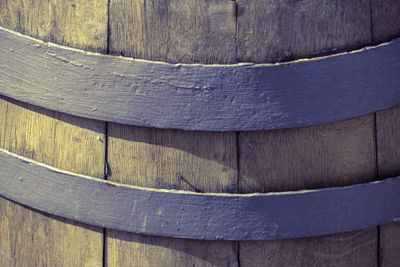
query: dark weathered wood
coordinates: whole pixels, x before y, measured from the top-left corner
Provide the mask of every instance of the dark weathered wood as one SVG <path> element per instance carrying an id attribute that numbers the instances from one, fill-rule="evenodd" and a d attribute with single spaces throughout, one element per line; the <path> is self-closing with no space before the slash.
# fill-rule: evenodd
<path id="1" fill-rule="evenodd" d="M 375 144 L 373 128 L 374 120 L 373 116 L 367 115 L 333 123 L 309 127 L 268 131 L 252 132 L 246 132 L 240 133 L 240 147 L 242 160 L 240 166 L 241 174 L 240 193 L 259 192 L 276 192 L 350 185 L 356 183 L 369 182 L 377 179 L 369 174 L 376 169 L 374 165 L 376 160 L 375 153 L 368 153 L 375 150 Z M 350 144 L 358 144 L 359 148 L 355 150 L 349 149 Z M 339 173 L 334 166 L 341 166 Z M 280 177 L 289 177 L 284 180 Z M 312 152 L 317 148 L 318 152 Z M 259 168 L 254 168 L 255 164 Z M 358 158 L 362 155 L 362 159 Z"/>
<path id="2" fill-rule="evenodd" d="M 346 53 L 321 59 L 303 60 L 286 64 L 266 65 L 245 64 L 241 65 L 177 65 L 90 54 L 43 43 L 0 29 L 1 56 L 0 69 L 0 94 L 36 105 L 78 116 L 120 123 L 163 128 L 174 128 L 190 130 L 212 130 L 219 131 L 272 129 L 305 126 L 340 120 L 391 107 L 400 102 L 400 91 L 397 86 L 400 82 L 398 71 L 400 67 L 400 40 L 352 53 Z"/>
<path id="3" fill-rule="evenodd" d="M 376 116 L 377 122 L 377 139 L 378 173 L 380 178 L 384 178 L 387 175 L 400 175 L 400 169 L 400 106 L 385 111 L 377 112 Z M 381 266 L 385 267 L 400 266 L 400 261 L 399 249 L 400 247 L 400 222 L 392 223 L 393 224 L 383 225 L 380 229 L 380 252 Z"/>
<path id="4" fill-rule="evenodd" d="M 397 0 L 371 0 L 371 11 L 372 19 L 371 17 L 372 27 L 372 37 L 374 42 L 381 42 L 389 40 L 400 35 L 400 2 Z"/>
<path id="5" fill-rule="evenodd" d="M 298 1 L 286 0 L 237 0 L 238 9 L 237 52 L 239 61 L 248 61 L 261 63 L 285 61 L 295 58 L 306 58 L 323 50 L 358 47 L 370 44 L 370 35 L 369 0 L 357 0 L 353 1 L 341 0 L 321 0 L 317 1 L 311 0 Z"/>
<path id="6" fill-rule="evenodd" d="M 395 174 L 400 174 L 400 164 L 399 160 L 400 156 L 400 108 L 399 106 L 392 109 L 376 113 L 378 170 L 378 176 L 383 179 L 386 175 Z M 400 1 L 396 0 L 371 0 L 371 13 L 372 33 L 373 41 L 377 43 L 388 40 L 393 37 L 400 36 Z M 381 267 L 385 267 L 400 266 L 400 255 L 399 251 L 400 245 L 400 222 L 384 225 L 380 227 L 380 253 L 379 258 Z M 400 69 L 398 71 L 400 76 Z"/>
<path id="7" fill-rule="evenodd" d="M 126 185 L 71 173 L 48 166 L 0 149 L 0 195 L 17 202 L 48 213 L 94 225 L 113 229 L 151 235 L 196 239 L 219 240 L 264 240 L 323 235 L 367 228 L 400 219 L 400 177 L 390 178 L 384 180 L 350 186 L 298 191 L 261 194 L 230 194 L 196 193 L 185 191 L 148 188 Z"/>
<path id="8" fill-rule="evenodd" d="M 281 191 L 351 184 L 376 180 L 374 126 L 374 116 L 368 115 L 359 118 L 317 126 L 273 131 L 246 132 L 239 134 L 240 168 L 239 178 L 240 190 L 246 192 L 259 191 L 268 192 L 272 190 Z M 301 1 L 281 0 L 238 0 L 238 59 L 255 62 L 275 62 L 291 60 L 339 48 L 351 50 L 354 46 L 370 45 L 370 0 L 305 0 Z M 359 232 L 351 232 L 315 238 L 293 239 L 252 242 L 240 242 L 239 248 L 241 266 L 268 266 L 272 267 L 289 266 L 324 266 L 345 267 L 362 266 L 375 267 L 377 262 L 377 228 Z M 342 73 L 340 77 L 332 73 L 332 77 L 322 80 L 319 92 L 323 92 L 326 87 L 330 93 L 339 92 L 326 84 L 334 83 L 343 89 L 342 78 L 348 75 L 355 77 L 360 74 L 359 69 L 346 73 Z M 347 91 L 358 90 L 358 85 Z M 333 112 L 341 112 L 339 107 Z M 320 100 L 313 98 L 311 102 Z M 349 61 L 349 66 L 355 62 Z M 354 103 L 355 107 L 361 103 Z"/>
<path id="9" fill-rule="evenodd" d="M 244 255 L 258 254 L 252 259 L 245 259 L 241 260 L 241 266 L 251 267 L 268 266 L 280 267 L 281 266 L 299 267 L 308 266 L 347 266 L 372 266 L 376 267 L 375 263 L 369 264 L 363 264 L 370 261 L 371 258 L 376 259 L 376 250 L 371 251 L 369 248 L 376 248 L 376 241 L 371 234 L 371 229 L 361 231 L 349 232 L 338 234 L 304 238 L 263 241 L 241 241 L 240 252 Z M 370 257 L 359 258 L 354 257 L 367 252 L 371 252 Z M 253 245 L 242 246 L 243 243 L 247 244 L 250 243 Z M 281 265 L 282 261 L 287 264 Z M 260 247 L 264 249 L 254 249 Z"/>

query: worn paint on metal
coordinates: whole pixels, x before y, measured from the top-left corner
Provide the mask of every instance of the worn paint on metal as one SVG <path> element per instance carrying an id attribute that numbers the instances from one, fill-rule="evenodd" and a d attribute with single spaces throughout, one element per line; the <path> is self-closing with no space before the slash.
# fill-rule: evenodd
<path id="1" fill-rule="evenodd" d="M 0 94 L 18 100 L 53 110 L 83 117 L 118 123 L 161 128 L 208 131 L 227 131 L 260 130 L 308 126 L 345 119 L 392 107 L 400 103 L 400 39 L 374 47 L 323 57 L 276 64 L 259 64 L 245 63 L 230 65 L 175 64 L 101 55 L 43 42 L 0 28 Z"/>
<path id="2" fill-rule="evenodd" d="M 362 229 L 395 221 L 400 217 L 400 177 L 389 178 L 385 180 L 347 186 L 308 190 L 257 194 L 200 193 L 178 190 L 155 189 L 121 184 L 63 171 L 0 149 L 0 196 L 41 211 L 93 225 L 113 229 L 149 235 L 196 239 L 217 240 L 264 240 L 290 238 L 323 235 Z"/>

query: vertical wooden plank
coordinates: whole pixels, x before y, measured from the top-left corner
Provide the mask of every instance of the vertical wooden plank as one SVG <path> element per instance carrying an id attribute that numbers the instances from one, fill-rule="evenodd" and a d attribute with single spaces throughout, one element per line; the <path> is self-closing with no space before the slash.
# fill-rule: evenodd
<path id="1" fill-rule="evenodd" d="M 110 180 L 148 187 L 178 189 L 203 192 L 237 192 L 236 147 L 231 145 L 237 141 L 234 133 L 219 133 L 205 132 L 200 134 L 196 132 L 176 130 L 161 130 L 153 128 L 135 127 L 111 123 L 109 127 L 110 136 L 108 153 L 109 163 L 112 169 Z M 124 142 L 124 147 L 120 147 L 120 142 Z M 124 169 L 118 166 L 123 165 Z"/>
<path id="2" fill-rule="evenodd" d="M 7 106 L 7 102 L 5 101 L 4 100 L 2 96 L 0 94 L 0 147 L 4 147 L 4 143 L 5 129 L 6 122 Z"/>
<path id="3" fill-rule="evenodd" d="M 379 178 L 386 178 L 396 176 L 400 174 L 400 105 L 391 109 L 377 112 L 377 122 L 378 162 Z"/>
<path id="4" fill-rule="evenodd" d="M 12 255 L 10 245 L 11 247 L 11 242 L 9 242 L 10 238 L 10 234 L 9 227 L 2 227 L 6 224 L 5 221 L 7 218 L 7 214 L 4 209 L 6 204 L 4 204 L 5 200 L 0 197 L 0 266 L 11 266 L 15 265 L 15 257 Z M 4 147 L 4 141 L 6 120 L 7 108 L 7 103 L 0 95 L 0 147 Z"/>
<path id="5" fill-rule="evenodd" d="M 334 123 L 312 127 L 274 131 L 244 132 L 239 134 L 239 184 L 240 192 L 259 192 L 291 190 L 349 184 L 372 180 L 376 178 L 374 122 L 374 115 L 368 115 L 362 117 Z M 350 1 L 341 0 L 329 1 L 283 1 L 279 0 L 248 1 L 238 0 L 238 58 L 242 61 L 264 62 L 269 61 L 279 61 L 304 57 L 318 50 L 345 47 L 351 48 L 352 44 L 365 44 L 370 42 L 370 9 L 368 0 Z M 240 266 L 377 266 L 377 229 L 321 237 L 287 240 L 251 242 L 239 242 Z"/>
<path id="6" fill-rule="evenodd" d="M 0 1 L 0 25 L 6 28 L 14 30 L 46 41 L 50 41 L 74 47 L 83 48 L 98 51 L 107 51 L 107 0 L 94 1 L 80 0 L 59 1 L 55 0 L 14 0 L 16 1 L 7 0 L 5 1 Z"/>
<path id="7" fill-rule="evenodd" d="M 104 158 L 104 143 L 100 142 L 97 137 L 104 139 L 104 123 L 86 120 L 45 110 L 25 104 L 18 104 L 10 100 L 7 104 L 6 121 L 3 148 L 13 152 L 59 168 L 101 178 L 103 174 Z M 85 225 L 67 220 L 46 215 L 21 206 L 2 198 L 0 207 L 1 211 L 0 230 L 1 235 L 0 242 L 0 249 L 7 259 L 11 259 L 14 266 L 102 266 L 102 247 L 103 233 L 102 229 Z"/>
<path id="8" fill-rule="evenodd" d="M 182 189 L 186 190 L 206 192 L 235 192 L 237 184 L 236 139 L 235 133 L 221 133 L 191 132 L 175 130 L 165 130 L 126 126 L 111 123 L 108 128 L 109 137 L 108 144 L 108 161 L 111 168 L 111 174 L 109 180 L 149 187 Z M 112 266 L 237 266 L 236 242 L 212 241 L 202 241 L 154 237 L 107 230 L 107 265 Z"/>
<path id="9" fill-rule="evenodd" d="M 370 27 L 369 4 L 368 0 L 361 0 L 351 1 L 339 0 L 331 1 L 327 0 L 321 1 L 308 0 L 304 1 L 278 0 L 237 0 L 238 8 L 238 31 L 237 48 L 239 61 L 252 62 L 274 62 L 297 58 L 308 57 L 315 52 L 326 49 L 361 46 L 370 42 Z"/>
<path id="10" fill-rule="evenodd" d="M 261 192 L 291 190 L 335 186 L 375 180 L 375 146 L 373 127 L 374 123 L 373 116 L 368 115 L 363 117 L 325 125 L 295 129 L 240 134 L 240 192 Z M 272 241 L 246 242 L 239 242 L 241 266 L 367 266 L 375 266 L 377 257 L 377 232 L 375 228 L 367 231 L 338 234 L 321 237 Z"/>
<path id="11" fill-rule="evenodd" d="M 382 178 L 399 175 L 400 173 L 400 107 L 398 107 L 376 113 L 377 141 L 378 169 L 378 176 Z M 388 41 L 392 38 L 400 36 L 400 2 L 395 0 L 371 0 L 372 28 L 372 36 L 374 42 Z M 400 266 L 400 257 L 399 253 L 400 245 L 400 223 L 392 223 L 380 227 L 380 259 L 382 267 L 391 267 Z"/>
<path id="12" fill-rule="evenodd" d="M 235 41 L 236 25 L 236 3 L 229 0 L 186 1 L 182 0 L 110 0 L 110 51 L 145 59 L 187 63 L 231 63 L 236 61 Z M 150 187 L 169 188 L 179 188 L 187 190 L 209 192 L 237 192 L 237 182 L 236 137 L 235 133 L 215 133 L 176 131 L 123 126 L 111 123 L 108 128 L 108 160 L 111 170 L 110 180 Z M 113 231 L 107 231 L 107 262 L 109 266 L 237 266 L 236 242 L 215 241 L 211 242 L 144 236 Z"/>
<path id="13" fill-rule="evenodd" d="M 370 152 L 375 150 L 374 130 L 374 120 L 373 116 L 368 115 L 347 120 L 318 126 L 270 131 L 250 132 L 244 132 L 240 134 L 240 150 L 241 154 L 240 169 L 240 192 L 246 193 L 253 192 L 264 192 L 320 188 L 332 186 L 342 186 L 362 182 L 375 181 L 375 153 Z"/>
<path id="14" fill-rule="evenodd" d="M 387 41 L 395 37 L 400 37 L 400 2 L 396 0 L 371 0 L 372 28 L 372 34 L 374 42 L 380 42 Z"/>
<path id="15" fill-rule="evenodd" d="M 377 112 L 377 135 L 379 176 L 380 178 L 389 177 L 400 175 L 400 106 L 385 111 Z M 391 223 L 380 227 L 380 258 L 382 267 L 391 267 L 400 266 L 400 257 L 399 253 L 400 245 L 400 223 Z"/>
<path id="16" fill-rule="evenodd" d="M 121 52 L 125 55 L 139 58 L 177 63 L 234 63 L 236 59 L 235 52 L 236 10 L 235 2 L 230 0 L 195 0 L 191 1 L 179 0 L 110 0 L 110 51 Z"/>
<path id="17" fill-rule="evenodd" d="M 105 141 L 105 123 L 78 118 L 7 100 L 1 99 L 0 146 L 13 152 L 59 168 L 100 178 L 104 177 Z M 103 229 L 89 226 L 37 212 L 1 198 L 0 203 L 0 266 L 103 266 Z M 38 1 L 26 0 L 0 1 L 0 25 L 36 37 L 81 48 L 97 50 L 105 50 L 107 46 L 107 0 L 93 1 L 73 0 L 69 1 L 43 0 Z"/>

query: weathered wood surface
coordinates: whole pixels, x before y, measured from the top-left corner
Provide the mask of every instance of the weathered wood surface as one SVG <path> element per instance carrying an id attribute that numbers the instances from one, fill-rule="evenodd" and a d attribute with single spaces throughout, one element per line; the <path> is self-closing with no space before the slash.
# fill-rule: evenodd
<path id="1" fill-rule="evenodd" d="M 146 61 L 139 61 L 99 55 L 89 55 L 82 52 L 46 44 L 0 29 L 0 43 L 2 47 L 0 51 L 0 93 L 9 97 L 54 110 L 78 116 L 106 121 L 150 127 L 218 131 L 276 129 L 312 125 L 345 119 L 392 107 L 400 102 L 400 92 L 397 87 L 400 82 L 400 76 L 397 71 L 400 67 L 400 39 L 387 44 L 353 53 L 346 53 L 321 59 L 304 60 L 287 64 L 267 65 L 176 65 Z M 31 67 L 26 71 L 26 63 Z"/>
<path id="2" fill-rule="evenodd" d="M 110 51 L 137 58 L 163 61 L 174 63 L 236 63 L 236 2 L 230 0 L 214 1 L 194 0 L 190 1 L 180 0 L 156 0 L 152 1 L 140 0 L 110 0 Z"/>
<path id="3" fill-rule="evenodd" d="M 14 1 L 0 1 L 0 26 L 20 32 L 40 39 L 45 41 L 49 41 L 67 45 L 72 47 L 83 48 L 94 51 L 107 51 L 107 0 L 98 0 L 94 1 L 78 0 L 61 1 L 55 0 L 18 0 Z"/>
<path id="4" fill-rule="evenodd" d="M 157 188 L 171 188 L 205 192 L 237 192 L 236 133 L 185 132 L 187 131 L 153 129 L 115 124 L 109 124 L 108 131 L 109 140 L 108 159 L 111 169 L 109 180 L 136 185 Z M 146 236 L 116 231 L 107 231 L 107 258 L 109 266 L 135 265 L 146 266 L 198 266 L 237 266 L 237 252 L 235 242 L 179 240 L 167 238 Z M 179 207 L 172 216 L 178 218 L 178 213 L 191 214 L 185 207 L 182 211 Z M 185 225 L 197 223 L 193 221 Z"/>
<path id="5" fill-rule="evenodd" d="M 373 42 L 380 42 L 392 39 L 394 37 L 400 36 L 400 2 L 396 0 L 371 0 L 372 9 L 371 12 L 372 34 Z"/>
<path id="6" fill-rule="evenodd" d="M 301 1 L 294 3 L 287 1 L 236 1 L 237 30 L 235 36 L 238 47 L 232 50 L 232 18 L 230 13 L 233 8 L 233 3 L 210 1 L 195 4 L 176 1 L 167 1 L 164 6 L 154 1 L 135 1 L 111 1 L 110 6 L 119 10 L 110 10 L 110 15 L 119 22 L 114 27 L 110 25 L 110 45 L 111 51 L 133 56 L 142 55 L 147 58 L 152 59 L 188 62 L 223 63 L 230 63 L 247 58 L 254 62 L 289 60 L 316 53 L 321 50 L 341 47 L 345 45 L 360 45 L 386 39 L 396 35 L 398 18 L 396 5 L 400 2 L 395 0 L 321 1 Z M 141 265 L 160 265 L 159 262 L 174 265 L 183 265 L 195 262 L 205 264 L 201 259 L 206 259 L 207 264 L 214 265 L 221 263 L 220 259 L 231 266 L 237 263 L 240 258 L 241 266 L 254 265 L 286 266 L 301 265 L 305 266 L 320 265 L 376 266 L 376 231 L 365 231 L 354 233 L 307 239 L 253 243 L 255 246 L 244 246 L 243 242 L 238 248 L 231 242 L 227 253 L 217 253 L 220 243 L 207 243 L 208 250 L 202 242 L 192 246 L 169 239 L 154 239 L 150 237 L 137 236 L 133 237 L 120 232 L 113 237 L 121 239 L 117 242 L 108 243 L 107 249 L 113 252 L 106 256 L 116 265 L 132 262 L 132 258 L 127 257 L 129 252 L 141 247 L 142 260 Z M 268 148 L 264 149 L 263 141 L 277 147 L 277 163 L 292 161 L 316 168 L 304 168 L 304 170 L 314 169 L 313 178 L 320 171 L 327 180 L 331 181 L 329 176 L 342 166 L 327 167 L 313 162 L 330 164 L 329 160 L 341 164 L 334 159 L 360 151 L 364 144 L 369 150 L 371 135 L 369 119 L 364 133 L 368 140 L 360 142 L 351 138 L 345 140 L 349 145 L 328 143 L 329 138 L 337 140 L 335 133 L 343 131 L 332 126 L 333 133 L 302 133 L 306 144 L 316 136 L 320 136 L 319 141 L 306 150 L 313 155 L 309 157 L 294 152 L 307 145 L 293 145 L 290 141 L 291 136 L 296 135 L 287 130 L 280 133 L 285 137 L 278 137 L 279 145 L 274 142 L 272 133 L 258 142 L 260 155 L 268 155 Z M 48 40 L 67 43 L 55 38 L 41 37 L 27 31 L 21 26 L 9 26 L 3 21 L 12 21 L 6 12 L 22 10 L 18 7 L 13 7 L 12 3 L 25 3 L 24 8 L 34 10 L 40 1 L 2 1 L 0 5 L 0 25 Z M 396 231 L 381 232 L 381 245 L 384 250 L 382 264 L 397 266 L 395 256 L 392 262 L 389 258 L 398 254 L 396 243 L 386 239 L 396 235 Z M 282 188 L 276 178 L 270 179 L 277 190 L 282 190 L 293 182 L 299 187 L 301 182 L 293 181 L 289 178 L 282 180 Z M 120 30 L 121 26 L 130 25 L 133 19 L 146 26 L 134 25 L 140 33 L 127 29 Z M 222 25 L 229 34 L 221 33 L 216 37 L 213 32 L 216 25 Z M 280 178 L 281 171 L 287 174 L 293 171 L 275 168 L 268 170 Z M 13 21 L 27 21 L 27 12 L 20 12 L 22 20 L 14 13 Z M 185 5 L 185 18 L 177 16 L 180 5 Z M 358 172 L 349 163 L 343 173 Z M 383 34 L 381 29 L 390 29 L 392 33 L 381 38 L 375 37 Z M 191 36 L 190 41 L 184 44 L 179 36 Z M 216 41 L 206 42 L 198 39 L 213 37 Z M 124 251 L 119 247 L 130 243 L 130 248 Z M 6 259 L 13 259 L 12 254 L 2 253 Z M 202 20 L 197 14 L 204 14 L 209 20 Z M 67 1 L 65 5 L 74 6 L 77 2 Z M 370 17 L 368 12 L 372 14 L 372 31 L 369 25 Z M 208 55 L 201 55 L 200 50 L 208 50 Z M 351 182 L 350 173 L 343 183 Z M 374 39 L 370 40 L 366 32 L 371 32 Z M 171 15 L 161 9 L 156 10 L 158 5 L 168 11 Z M 217 47 L 207 47 L 207 43 L 216 44 Z M 244 159 L 239 149 L 239 162 Z M 363 166 L 363 162 L 355 162 L 355 166 Z M 286 158 L 281 151 L 286 151 L 290 157 Z M 157 168 L 164 169 L 165 165 L 159 163 Z M 368 10 L 368 2 L 372 2 L 372 9 Z M 131 127 L 128 132 L 135 131 L 137 127 Z M 192 161 L 190 166 L 196 166 L 196 160 Z M 167 32 L 173 37 L 166 40 Z M 228 150 L 236 145 L 229 143 Z M 103 42 L 99 49 L 103 50 L 105 46 Z M 198 142 L 196 138 L 190 138 L 194 143 Z M 382 21 L 380 25 L 373 22 L 378 20 Z M 8 232 L 4 230 L 1 236 L 5 236 Z M 375 164 L 371 163 L 370 168 L 376 168 Z M 165 42 L 176 42 L 172 46 Z M 55 27 L 54 31 L 64 34 Z M 346 126 L 354 130 L 358 127 Z M 149 161 L 155 153 L 150 153 Z M 124 11 L 124 7 L 129 7 L 128 11 Z M 196 15 L 190 12 L 196 9 Z M 247 190 L 243 184 L 241 190 Z M 240 257 L 235 258 L 240 250 Z M 219 16 L 223 19 L 215 21 Z M 158 136 L 164 135 L 162 130 Z M 132 155 L 127 153 L 126 159 Z M 254 164 L 254 169 L 260 165 Z M 112 168 L 116 170 L 125 167 Z M 29 15 L 34 18 L 39 16 Z M 339 149 L 333 149 L 337 145 Z M 135 243 L 131 239 L 139 241 Z M 244 151 L 248 155 L 252 154 Z"/>
<path id="7" fill-rule="evenodd" d="M 313 127 L 275 131 L 244 132 L 239 134 L 239 180 L 240 192 L 261 191 L 266 192 L 308 188 L 318 186 L 322 187 L 355 183 L 374 180 L 376 176 L 374 128 L 374 119 L 373 114 L 360 118 Z M 369 0 L 348 1 L 344 0 L 300 1 L 263 0 L 238 0 L 238 59 L 255 62 L 287 60 L 284 52 L 289 51 L 292 58 L 303 57 L 318 51 L 350 46 L 357 43 L 361 45 L 370 43 L 371 39 Z M 377 263 L 377 229 L 372 229 L 367 231 L 347 233 L 315 238 L 252 242 L 240 242 L 239 248 L 241 266 L 368 266 L 375 267 Z M 331 83 L 336 83 L 344 77 L 335 76 Z M 354 71 L 351 75 L 356 76 L 360 72 Z M 383 86 L 373 89 L 379 91 Z M 314 98 L 311 103 L 318 100 Z"/>
<path id="8" fill-rule="evenodd" d="M 344 0 L 328 1 L 330 0 L 316 1 L 310 0 L 294 2 L 290 0 L 237 0 L 238 9 L 237 50 L 237 56 L 240 61 L 251 62 L 270 62 L 285 61 L 295 58 L 307 58 L 324 49 L 335 49 L 357 47 L 363 46 L 370 43 L 370 31 L 369 0 L 348 1 Z"/>
<path id="9" fill-rule="evenodd" d="M 235 2 L 230 0 L 214 1 L 184 1 L 180 0 L 152 1 L 141 0 L 123 1 L 126 5 L 120 5 L 121 1 L 111 0 L 110 5 L 110 18 L 115 18 L 118 23 L 110 23 L 110 51 L 121 52 L 125 55 L 138 56 L 152 60 L 164 59 L 171 62 L 190 63 L 235 63 L 236 53 L 235 49 L 236 13 Z M 110 179 L 131 184 L 162 188 L 177 187 L 193 191 L 200 190 L 204 192 L 237 192 L 237 155 L 236 146 L 237 142 L 235 133 L 215 133 L 175 131 L 109 124 L 109 135 L 109 160 L 112 172 Z M 179 240 L 167 238 L 134 235 L 116 231 L 109 231 L 107 237 L 108 266 L 238 266 L 237 242 Z M 175 91 L 176 96 L 163 98 L 161 106 L 171 106 L 162 113 L 180 117 L 185 112 L 171 113 L 177 111 L 180 105 L 175 102 L 177 94 L 185 97 L 178 102 L 189 100 L 185 109 L 195 111 L 197 98 L 186 94 L 190 91 L 197 90 L 198 96 L 203 98 L 202 103 L 211 103 L 214 93 L 222 88 L 213 89 L 211 84 L 198 83 L 204 79 L 199 76 L 198 70 L 192 69 L 195 76 L 193 81 L 187 76 L 177 84 L 176 75 L 188 71 L 185 65 L 176 66 L 175 73 L 167 83 L 175 83 L 178 87 Z M 206 116 L 213 110 L 212 105 L 204 109 L 197 110 L 196 116 Z M 190 115 L 185 118 L 187 125 L 200 123 Z M 233 102 L 227 97 L 217 101 L 215 107 L 221 107 L 222 103 Z M 221 83 L 221 76 L 215 75 L 217 83 Z M 126 25 L 124 30 L 118 29 L 119 25 Z M 164 72 L 156 78 L 166 77 Z M 159 92 L 157 99 L 165 93 Z M 149 178 L 141 179 L 145 173 Z M 140 24 L 129 23 L 133 20 Z M 225 83 L 231 78 L 224 78 Z M 200 88 L 189 88 L 196 85 Z M 200 180 L 199 177 L 209 177 Z M 146 113 L 155 108 L 151 107 Z"/>
<path id="10" fill-rule="evenodd" d="M 399 160 L 400 156 L 400 106 L 392 109 L 376 113 L 378 170 L 378 175 L 381 179 L 387 175 L 392 175 L 400 174 L 400 164 Z M 372 20 L 372 36 L 374 42 L 384 41 L 390 39 L 391 37 L 400 35 L 400 1 L 392 0 L 372 0 Z M 400 266 L 400 256 L 399 252 L 400 244 L 400 222 L 386 225 L 380 227 L 380 253 L 379 258 L 381 267 L 391 267 Z M 400 92 L 400 85 L 398 89 Z M 400 76 L 400 70 L 398 72 Z"/>
<path id="11" fill-rule="evenodd" d="M 7 109 L 0 114 L 0 133 L 1 147 L 16 153 L 59 168 L 100 178 L 104 176 L 104 162 L 105 144 L 98 140 L 104 140 L 105 123 L 62 114 L 1 98 L 0 101 Z M 0 203 L 0 266 L 82 266 L 99 267 L 103 266 L 103 230 L 98 228 L 36 212 L 1 198 Z M 65 1 L 49 0 L 17 0 L 15 1 L 0 1 L 0 26 L 48 41 L 56 42 L 79 48 L 100 51 L 107 50 L 107 0 L 94 1 L 76 0 Z M 19 70 L 28 73 L 42 67 L 43 62 L 26 62 Z M 3 66 L 5 59 L 2 55 L 0 61 Z M 33 92 L 35 87 L 27 85 Z M 46 73 L 37 74 L 43 78 Z"/>
<path id="12" fill-rule="evenodd" d="M 357 181 L 364 182 L 374 180 L 375 166 L 374 142 L 373 129 L 374 122 L 373 117 L 368 116 L 326 125 L 295 129 L 275 131 L 240 133 L 240 140 L 241 162 L 239 168 L 241 172 L 240 192 L 260 191 L 264 192 L 346 185 Z M 367 231 L 339 234 L 327 237 L 302 239 L 255 242 L 240 242 L 241 264 L 252 266 L 260 266 L 266 261 L 273 266 L 318 266 L 322 265 L 333 266 L 374 266 L 376 259 L 377 233 L 375 229 Z M 291 253 L 284 252 L 290 249 Z"/>
<path id="13" fill-rule="evenodd" d="M 377 112 L 377 123 L 378 167 L 379 165 L 378 173 L 380 178 L 382 178 L 386 175 L 396 175 L 400 174 L 400 166 L 399 162 L 400 154 L 400 106 L 387 111 Z M 382 267 L 400 266 L 400 260 L 399 252 L 400 244 L 400 223 L 399 222 L 386 225 L 380 227 L 380 243 L 381 253 L 380 258 Z"/>
<path id="14" fill-rule="evenodd" d="M 259 194 L 226 194 L 192 193 L 182 190 L 153 189 L 146 187 L 135 187 L 71 173 L 45 165 L 0 149 L 0 195 L 19 203 L 35 209 L 88 224 L 113 229 L 149 235 L 194 239 L 219 240 L 266 240 L 331 234 L 363 229 L 400 219 L 400 177 L 390 178 L 380 181 L 349 186 L 300 191 L 293 191 Z"/>
<path id="15" fill-rule="evenodd" d="M 370 173 L 375 170 L 375 153 L 369 153 L 376 148 L 373 133 L 374 117 L 369 115 L 361 117 L 330 124 L 294 129 L 257 132 L 246 132 L 240 133 L 240 142 L 239 146 L 242 159 L 239 167 L 241 171 L 240 193 L 259 192 L 276 192 L 290 190 L 296 190 L 347 185 L 359 182 L 367 182 L 377 180 Z M 351 149 L 350 144 L 358 144 L 358 150 Z M 335 165 L 340 166 L 340 172 L 336 171 Z M 320 148 L 314 153 L 315 147 Z M 288 177 L 286 180 L 280 177 Z M 361 159 L 359 155 L 363 155 Z"/>
<path id="16" fill-rule="evenodd" d="M 9 99 L 0 99 L 2 106 L 6 106 L 6 110 L 0 114 L 1 128 L 1 147 L 27 157 L 67 170 L 79 172 L 97 177 L 103 177 L 104 145 L 97 140 L 96 135 L 104 139 L 103 129 L 104 123 L 90 121 L 62 114 L 51 112 L 24 104 L 19 105 Z M 50 217 L 14 203 L 0 197 L 0 250 L 4 257 L 0 257 L 0 266 L 102 266 L 103 232 L 101 228 L 94 227 L 64 219 Z M 37 191 L 31 191 L 32 196 L 41 193 Z M 2 175 L 7 174 L 6 170 L 1 170 Z M 64 204 L 72 200 L 63 199 Z M 7 185 L 7 179 L 2 182 Z"/>

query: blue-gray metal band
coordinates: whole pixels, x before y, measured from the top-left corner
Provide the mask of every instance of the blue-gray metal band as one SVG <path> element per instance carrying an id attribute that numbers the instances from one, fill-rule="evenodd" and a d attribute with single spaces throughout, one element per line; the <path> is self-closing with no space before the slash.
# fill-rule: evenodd
<path id="1" fill-rule="evenodd" d="M 97 226 L 142 234 L 180 238 L 215 240 L 263 240 L 315 236 L 362 229 L 399 220 L 400 216 L 400 177 L 391 178 L 380 181 L 341 187 L 334 187 L 321 189 L 286 192 L 256 194 L 245 194 L 199 193 L 175 190 L 152 189 L 126 185 L 66 172 L 16 155 L 0 149 L 0 195 L 15 202 L 52 214 Z"/>
<path id="2" fill-rule="evenodd" d="M 83 51 L 46 43 L 0 28 L 0 94 L 18 100 L 49 109 L 83 117 L 112 122 L 150 127 L 208 131 L 228 131 L 259 130 L 298 127 L 325 123 L 357 116 L 392 107 L 400 103 L 400 43 L 399 39 L 373 47 L 369 47 L 356 51 L 318 58 L 275 64 L 253 64 L 249 63 L 230 65 L 172 64 L 87 53 Z"/>

